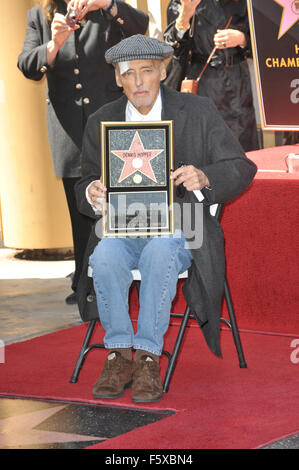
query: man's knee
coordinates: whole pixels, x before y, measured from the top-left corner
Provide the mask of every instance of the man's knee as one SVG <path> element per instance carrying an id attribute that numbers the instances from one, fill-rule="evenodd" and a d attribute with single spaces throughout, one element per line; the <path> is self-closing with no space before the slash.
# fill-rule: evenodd
<path id="1" fill-rule="evenodd" d="M 115 264 L 117 260 L 116 250 L 114 250 L 111 242 L 112 240 L 103 239 L 98 243 L 89 259 L 91 267 L 95 270 L 100 274 L 102 272 L 107 274 L 115 269 Z"/>
<path id="2" fill-rule="evenodd" d="M 165 262 L 165 263 L 169 261 L 173 256 L 175 249 L 177 249 L 177 245 L 172 238 L 158 238 L 158 237 L 151 240 L 146 246 L 143 251 L 143 259 L 146 259 L 152 263 L 157 263 L 160 265 Z"/>
<path id="3" fill-rule="evenodd" d="M 120 271 L 130 271 L 130 260 L 127 254 L 125 245 L 122 241 L 122 239 L 104 238 L 97 245 L 93 253 L 90 257 L 90 264 L 94 270 L 95 269 L 97 273 L 104 275 L 114 274 Z"/>

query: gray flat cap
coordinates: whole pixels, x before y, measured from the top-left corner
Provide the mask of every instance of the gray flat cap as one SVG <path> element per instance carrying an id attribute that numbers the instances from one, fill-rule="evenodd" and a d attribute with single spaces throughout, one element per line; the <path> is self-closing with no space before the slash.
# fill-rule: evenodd
<path id="1" fill-rule="evenodd" d="M 123 40 L 106 51 L 105 56 L 106 62 L 110 64 L 111 63 L 131 61 L 131 60 L 150 59 L 163 60 L 173 55 L 174 50 L 171 46 L 155 38 L 151 38 L 140 34 L 136 34 Z"/>

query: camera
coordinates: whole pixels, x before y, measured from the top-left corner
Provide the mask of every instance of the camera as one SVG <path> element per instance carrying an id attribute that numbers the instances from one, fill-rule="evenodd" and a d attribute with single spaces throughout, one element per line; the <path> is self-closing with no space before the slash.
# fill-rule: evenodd
<path id="1" fill-rule="evenodd" d="M 78 12 L 75 9 L 71 8 L 70 9 L 66 15 L 65 17 L 66 19 L 66 23 L 67 23 L 69 27 L 74 28 L 78 20 L 79 16 Z"/>

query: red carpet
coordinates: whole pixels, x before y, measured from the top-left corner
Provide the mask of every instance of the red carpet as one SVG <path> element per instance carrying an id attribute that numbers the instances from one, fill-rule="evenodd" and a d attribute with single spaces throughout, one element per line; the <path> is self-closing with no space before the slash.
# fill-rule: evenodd
<path id="1" fill-rule="evenodd" d="M 299 431 L 299 354 L 291 340 L 299 338 L 299 293 L 298 289 L 299 267 L 296 246 L 299 229 L 298 205 L 299 175 L 286 173 L 285 156 L 299 149 L 285 146 L 280 148 L 268 149 L 248 154 L 261 170 L 248 190 L 225 207 L 222 222 L 226 243 L 227 273 L 248 368 L 240 370 L 231 334 L 228 330 L 221 333 L 223 359 L 215 357 L 208 349 L 199 328 L 194 323 L 188 330 L 185 341 L 169 391 L 160 402 L 142 408 L 175 410 L 176 414 L 157 422 L 99 444 L 96 448 L 113 449 L 239 449 L 256 448 Z M 69 383 L 87 326 L 83 325 L 7 347 L 5 364 L 0 364 L 0 396 L 32 397 L 95 403 L 101 402 L 92 399 L 91 390 L 103 365 L 105 354 L 97 349 L 91 352 L 82 370 L 77 385 Z M 172 307 L 174 312 L 183 312 L 186 305 L 180 289 Z M 120 406 L 134 406 L 130 400 L 130 390 L 121 399 L 102 402 Z M 173 344 L 178 326 L 172 326 L 167 333 L 165 348 Z M 132 317 L 136 316 L 138 303 L 133 290 L 131 300 Z M 163 356 L 161 369 L 164 373 L 167 360 Z M 101 327 L 96 332 L 102 340 Z"/>
<path id="2" fill-rule="evenodd" d="M 157 423 L 140 428 L 97 445 L 99 449 L 210 449 L 255 448 L 299 430 L 299 363 L 293 363 L 290 357 L 295 348 L 291 348 L 291 337 L 242 333 L 241 336 L 249 369 L 239 369 L 235 350 L 230 332 L 222 331 L 221 336 L 223 359 L 217 358 L 208 350 L 198 327 L 190 327 L 187 332 L 185 343 L 168 393 L 156 404 L 141 406 L 145 408 L 173 410 L 177 413 Z M 93 403 L 108 403 L 121 406 L 134 406 L 130 400 L 130 389 L 119 400 L 94 400 L 90 391 L 103 365 L 104 353 L 97 349 L 91 352 L 82 370 L 77 384 L 68 383 L 87 327 L 83 325 L 20 343 L 10 345 L 6 349 L 6 363 L 0 365 L 0 396 L 31 397 Z M 172 344 L 178 327 L 172 326 L 167 333 L 166 346 Z M 161 363 L 163 372 L 167 361 L 164 356 Z M 101 338 L 101 327 L 97 327 L 96 336 Z"/>

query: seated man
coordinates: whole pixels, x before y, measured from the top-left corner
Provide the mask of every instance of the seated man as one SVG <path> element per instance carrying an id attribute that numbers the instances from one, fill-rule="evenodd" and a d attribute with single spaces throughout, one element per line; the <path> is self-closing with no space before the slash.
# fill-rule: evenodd
<path id="1" fill-rule="evenodd" d="M 174 52 L 168 44 L 138 34 L 122 41 L 107 51 L 105 56 L 107 61 L 115 66 L 117 84 L 123 88 L 124 96 L 117 100 L 102 107 L 88 119 L 84 138 L 82 157 L 82 177 L 77 186 L 77 198 L 80 211 L 94 218 L 100 217 L 106 190 L 100 179 L 101 171 L 100 164 L 101 146 L 100 121 L 149 121 L 174 120 L 174 150 L 175 170 L 171 176 L 176 186 L 183 185 L 186 191 L 174 200 L 183 210 L 185 204 L 201 208 L 203 238 L 201 246 L 190 246 L 180 218 L 175 219 L 176 235 L 167 237 L 103 238 L 98 242 L 90 258 L 100 320 L 105 332 L 104 342 L 109 353 L 102 372 L 93 389 L 93 396 L 101 398 L 119 398 L 132 383 L 132 402 L 152 402 L 162 399 L 162 381 L 160 375 L 159 357 L 162 351 L 164 335 L 169 325 L 171 304 L 176 292 L 178 274 L 189 268 L 189 276 L 184 286 L 183 291 L 189 305 L 200 325 L 208 345 L 214 354 L 221 355 L 219 340 L 221 299 L 223 292 L 225 266 L 222 233 L 219 223 L 210 215 L 209 206 L 215 203 L 223 203 L 240 194 L 251 183 L 256 171 L 254 163 L 249 160 L 209 99 L 174 91 L 161 84 L 165 76 L 164 60 Z M 136 334 L 133 329 L 128 310 L 128 295 L 134 267 L 141 272 L 140 307 Z M 183 161 L 184 166 L 178 168 L 178 161 Z M 135 353 L 133 362 L 132 349 Z"/>

